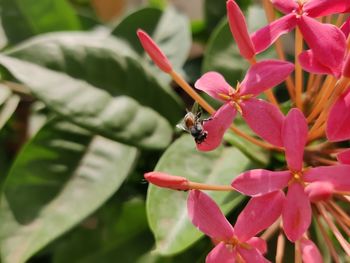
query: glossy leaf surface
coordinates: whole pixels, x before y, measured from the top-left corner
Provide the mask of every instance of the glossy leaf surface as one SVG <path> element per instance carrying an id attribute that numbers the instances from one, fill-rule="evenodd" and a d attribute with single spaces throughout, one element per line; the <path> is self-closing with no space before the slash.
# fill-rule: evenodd
<path id="1" fill-rule="evenodd" d="M 99 134 L 118 141 L 147 148 L 163 148 L 170 142 L 171 136 L 171 128 L 168 122 L 157 113 L 150 108 L 144 107 L 131 98 L 126 96 L 114 96 L 106 91 L 97 88 L 84 81 L 73 78 L 65 74 L 56 72 L 31 63 L 5 56 L 0 56 L 0 64 L 6 68 L 16 79 L 26 85 L 37 98 L 41 100 L 49 107 L 59 114 L 73 122 Z"/>
<path id="2" fill-rule="evenodd" d="M 5 194 L 0 208 L 1 220 L 0 230 L 2 263 L 15 263 L 24 262 L 37 251 L 82 220 L 105 202 L 120 186 L 132 168 L 137 156 L 136 148 L 124 145 L 99 136 L 94 135 L 89 132 L 69 123 L 52 121 L 46 124 L 32 140 L 28 142 L 16 159 L 10 171 L 4 187 Z"/>

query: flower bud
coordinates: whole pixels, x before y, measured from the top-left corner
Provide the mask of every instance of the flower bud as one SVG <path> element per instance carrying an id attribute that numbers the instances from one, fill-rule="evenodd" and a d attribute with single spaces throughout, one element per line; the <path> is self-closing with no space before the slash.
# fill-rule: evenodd
<path id="1" fill-rule="evenodd" d="M 144 178 L 150 183 L 151 183 L 160 187 L 173 189 L 176 190 L 185 190 L 183 191 L 189 190 L 189 185 L 188 187 L 189 182 L 186 178 L 178 176 L 175 176 L 160 172 L 149 172 L 144 174 Z"/>
<path id="2" fill-rule="evenodd" d="M 228 0 L 226 4 L 227 6 L 227 13 L 229 25 L 232 34 L 236 42 L 242 56 L 248 60 L 252 59 L 255 55 L 255 49 L 251 39 L 249 35 L 245 18 L 242 12 L 237 4 L 232 0 Z"/>
<path id="3" fill-rule="evenodd" d="M 157 45 L 147 33 L 140 29 L 137 30 L 137 35 L 144 49 L 148 54 L 156 65 L 163 71 L 166 73 L 170 73 L 172 71 L 172 67 L 168 59 L 165 55 L 160 49 Z"/>
<path id="4" fill-rule="evenodd" d="M 325 201 L 330 199 L 333 193 L 334 189 L 333 185 L 327 182 L 313 182 L 315 183 L 310 183 L 305 189 L 305 191 L 309 198 L 311 202 Z"/>

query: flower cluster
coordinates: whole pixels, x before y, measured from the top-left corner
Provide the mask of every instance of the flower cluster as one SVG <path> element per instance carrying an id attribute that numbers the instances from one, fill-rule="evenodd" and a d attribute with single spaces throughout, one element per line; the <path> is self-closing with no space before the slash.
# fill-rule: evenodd
<path id="1" fill-rule="evenodd" d="M 320 229 L 335 263 L 340 261 L 320 219 L 327 225 L 346 254 L 350 257 L 350 245 L 344 234 L 350 236 L 350 216 L 333 200 L 342 200 L 348 205 L 350 201 L 350 149 L 346 149 L 345 141 L 350 139 L 350 18 L 346 20 L 342 14 L 350 12 L 350 0 L 278 0 L 264 1 L 266 9 L 274 7 L 285 15 L 276 20 L 272 17 L 268 17 L 271 23 L 249 35 L 244 16 L 238 5 L 232 0 L 227 0 L 227 16 L 231 32 L 241 54 L 251 65 L 244 78 L 233 87 L 217 72 L 207 72 L 194 83 L 195 88 L 222 102 L 222 106 L 216 111 L 194 91 L 174 70 L 167 58 L 147 34 L 141 30 L 137 32 L 142 45 L 159 68 L 170 75 L 196 101 L 211 115 L 210 120 L 203 122 L 203 129 L 208 133 L 204 141 L 196 144 L 198 151 L 211 151 L 221 145 L 225 132 L 230 128 L 238 135 L 268 150 L 285 153 L 286 170 L 273 171 L 262 169 L 256 169 L 244 172 L 236 177 L 230 186 L 222 186 L 198 184 L 181 177 L 160 172 L 152 172 L 145 174 L 146 180 L 158 186 L 179 190 L 189 190 L 188 203 L 188 215 L 194 225 L 213 240 L 215 247 L 207 256 L 206 262 L 268 262 L 264 255 L 267 249 L 266 240 L 255 236 L 265 229 L 272 228 L 275 222 L 283 231 L 285 235 L 296 247 L 296 262 L 322 262 L 321 254 L 308 233 L 313 216 Z M 218 190 L 237 191 L 252 198 L 238 217 L 234 226 L 229 223 L 215 202 L 206 194 L 199 190 Z M 295 27 L 295 63 L 285 61 L 282 56 L 277 60 L 267 60 L 257 61 L 256 54 L 262 52 L 275 43 L 280 49 L 279 36 L 291 32 Z M 293 107 L 284 116 L 272 88 L 285 81 Z M 233 121 L 238 112 L 251 129 L 260 139 L 245 134 L 233 125 Z M 332 15 L 338 15 L 336 24 L 324 23 Z M 309 71 L 307 87 L 302 80 Z M 268 101 L 257 97 L 263 92 Z M 308 49 L 303 51 L 304 39 Z M 291 77 L 293 70 L 295 75 L 294 82 Z M 281 262 L 279 257 L 276 261 Z"/>

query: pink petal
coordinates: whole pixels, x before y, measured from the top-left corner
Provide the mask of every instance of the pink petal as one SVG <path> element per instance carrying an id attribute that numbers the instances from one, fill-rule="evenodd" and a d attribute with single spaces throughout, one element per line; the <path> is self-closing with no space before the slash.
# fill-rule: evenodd
<path id="1" fill-rule="evenodd" d="M 279 146 L 283 145 L 281 133 L 282 131 L 283 122 L 285 118 L 278 108 L 272 104 L 260 99 L 251 98 L 241 103 L 240 105 L 242 109 L 242 116 L 245 120 L 249 126 L 255 133 L 268 142 L 274 145 Z"/>
<path id="2" fill-rule="evenodd" d="M 332 184 L 328 182 L 313 182 L 315 183 L 310 183 L 310 184 L 306 186 L 305 191 L 308 196 L 309 200 L 312 202 L 326 201 L 330 199 L 334 191 L 334 188 Z"/>
<path id="3" fill-rule="evenodd" d="M 256 50 L 256 53 L 260 53 L 265 50 L 276 41 L 279 37 L 280 36 L 289 32 L 296 26 L 297 20 L 295 14 L 289 14 L 281 18 L 260 29 L 251 35 L 251 38 Z"/>
<path id="4" fill-rule="evenodd" d="M 282 189 L 287 186 L 290 179 L 291 179 L 291 175 L 290 171 L 272 171 L 261 169 L 254 169 L 256 170 L 251 170 L 243 173 L 234 179 L 231 185 L 234 189 L 243 194 L 253 196 L 257 196 L 262 195 L 276 191 Z"/>
<path id="5" fill-rule="evenodd" d="M 350 165 L 344 165 L 325 166 L 315 167 L 317 168 L 312 168 L 306 171 L 303 176 L 304 180 L 308 182 L 327 182 L 332 184 L 335 190 L 342 191 L 350 191 Z"/>
<path id="6" fill-rule="evenodd" d="M 246 249 L 248 248 L 239 247 L 238 245 L 237 250 L 237 251 L 240 255 L 243 258 L 244 262 L 251 263 L 249 262 L 259 263 L 263 263 L 270 262 L 266 259 L 265 259 L 263 255 L 255 248 L 254 247 L 250 248 Z M 218 261 L 217 263 L 219 263 Z"/>
<path id="7" fill-rule="evenodd" d="M 282 213 L 283 226 L 285 234 L 290 241 L 294 242 L 301 238 L 311 224 L 311 207 L 310 202 L 302 186 L 298 183 L 292 183 L 289 187 Z"/>
<path id="8" fill-rule="evenodd" d="M 221 97 L 217 94 L 223 94 L 227 95 L 232 91 L 232 87 L 227 83 L 222 75 L 216 72 L 206 72 L 201 78 L 196 81 L 194 85 L 196 89 L 202 90 L 212 97 L 217 99 L 223 101 L 222 97 Z"/>
<path id="9" fill-rule="evenodd" d="M 284 81 L 290 74 L 294 69 L 294 65 L 293 63 L 277 60 L 265 60 L 252 65 L 249 69 L 245 77 L 240 86 L 240 95 L 245 95 L 250 94 L 257 95 L 270 88 L 274 87 Z"/>
<path id="10" fill-rule="evenodd" d="M 149 182 L 160 187 L 168 188 L 176 190 L 189 190 L 189 186 L 188 185 L 189 181 L 186 178 L 178 176 L 175 176 L 160 172 L 149 172 L 144 174 L 144 178 Z"/>
<path id="11" fill-rule="evenodd" d="M 226 2 L 227 8 L 227 13 L 229 24 L 230 29 L 233 36 L 236 42 L 242 56 L 248 60 L 255 56 L 255 50 L 253 44 L 249 35 L 245 18 L 242 12 L 237 4 L 232 0 Z"/>
<path id="12" fill-rule="evenodd" d="M 348 149 L 343 151 L 339 153 L 338 152 L 337 159 L 341 164 L 350 164 L 350 149 Z"/>
<path id="13" fill-rule="evenodd" d="M 248 240 L 263 230 L 267 228 L 271 225 L 278 219 L 281 214 L 285 198 L 283 191 L 276 191 L 262 196 L 250 198 L 250 200 L 238 217 L 235 225 L 234 226 L 234 233 L 241 242 Z"/>
<path id="14" fill-rule="evenodd" d="M 207 132 L 207 136 L 205 140 L 201 143 L 197 145 L 197 149 L 201 151 L 210 151 L 216 149 L 220 145 L 223 138 L 225 132 L 230 126 L 236 114 L 236 110 L 230 103 L 226 103 L 213 115 L 211 120 L 204 122 L 203 129 Z"/>
<path id="15" fill-rule="evenodd" d="M 344 34 L 346 38 L 349 36 L 350 32 L 350 17 L 349 17 L 340 28 Z"/>
<path id="16" fill-rule="evenodd" d="M 333 142 L 346 140 L 350 139 L 350 88 L 343 94 L 342 94 L 334 104 L 331 109 L 328 117 L 326 129 L 326 133 L 328 140 L 333 141 Z"/>
<path id="17" fill-rule="evenodd" d="M 293 171 L 301 171 L 303 164 L 303 160 L 304 148 L 306 144 L 307 140 L 308 130 L 307 122 L 303 114 L 300 110 L 294 108 L 289 111 L 283 124 L 282 131 L 282 137 L 285 149 L 285 154 L 289 169 Z"/>
<path id="18" fill-rule="evenodd" d="M 300 63 L 304 70 L 305 70 L 312 73 L 321 74 L 331 74 L 337 77 L 337 78 L 341 75 L 341 71 L 338 70 L 341 68 L 334 69 L 322 64 L 317 60 L 317 56 L 315 56 L 311 49 L 306 51 L 302 52 L 298 57 Z"/>
<path id="19" fill-rule="evenodd" d="M 333 25 L 329 24 L 323 24 L 312 18 L 305 16 L 301 16 L 298 21 L 298 25 L 308 46 L 312 49 L 317 59 L 321 64 L 325 65 L 330 68 L 333 68 L 333 71 L 337 72 L 341 72 L 342 64 L 344 59 L 346 48 L 346 40 L 344 35 L 340 29 Z"/>
<path id="20" fill-rule="evenodd" d="M 267 251 L 267 245 L 265 240 L 261 238 L 257 237 L 253 237 L 246 241 L 246 243 L 258 249 L 261 254 L 265 254 Z"/>
<path id="21" fill-rule="evenodd" d="M 207 255 L 206 259 L 206 263 L 235 263 L 236 261 L 235 259 L 236 255 L 235 251 L 227 247 L 227 246 L 224 242 L 220 242 L 219 244 L 215 246 L 215 248 L 211 250 L 211 252 Z"/>
<path id="22" fill-rule="evenodd" d="M 151 58 L 156 65 L 163 71 L 166 73 L 170 73 L 172 71 L 172 67 L 171 64 L 168 59 L 160 49 L 157 45 L 147 33 L 140 29 L 137 30 L 137 35 L 144 49 Z"/>
<path id="23" fill-rule="evenodd" d="M 189 194 L 187 202 L 188 214 L 190 219 L 195 226 L 201 231 L 207 235 L 215 240 L 228 240 L 233 237 L 233 228 L 224 215 L 221 211 L 217 204 L 206 194 L 200 191 L 196 190 L 191 190 Z"/>
<path id="24" fill-rule="evenodd" d="M 308 263 L 321 263 L 323 262 L 322 257 L 316 245 L 310 240 L 303 238 L 300 242 L 302 258 L 303 262 Z"/>
<path id="25" fill-rule="evenodd" d="M 304 12 L 306 12 L 308 16 L 313 17 L 319 17 L 324 16 L 346 12 L 350 7 L 350 2 L 346 0 L 308 0 L 304 5 L 304 9 L 303 7 Z"/>
<path id="26" fill-rule="evenodd" d="M 298 9 L 298 4 L 293 0 L 270 0 L 271 2 L 277 9 L 286 14 L 286 13 L 290 13 L 294 10 Z"/>

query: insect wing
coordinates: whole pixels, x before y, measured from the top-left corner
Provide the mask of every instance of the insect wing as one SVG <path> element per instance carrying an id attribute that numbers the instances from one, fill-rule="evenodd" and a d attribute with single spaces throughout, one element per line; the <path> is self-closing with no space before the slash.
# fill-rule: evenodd
<path id="1" fill-rule="evenodd" d="M 191 112 L 195 115 L 199 112 L 201 112 L 201 109 L 198 103 L 196 102 L 195 101 L 192 107 Z"/>
<path id="2" fill-rule="evenodd" d="M 183 118 L 181 122 L 176 125 L 177 128 L 180 129 L 181 129 L 187 132 L 190 132 L 187 126 L 186 127 L 185 118 Z"/>

